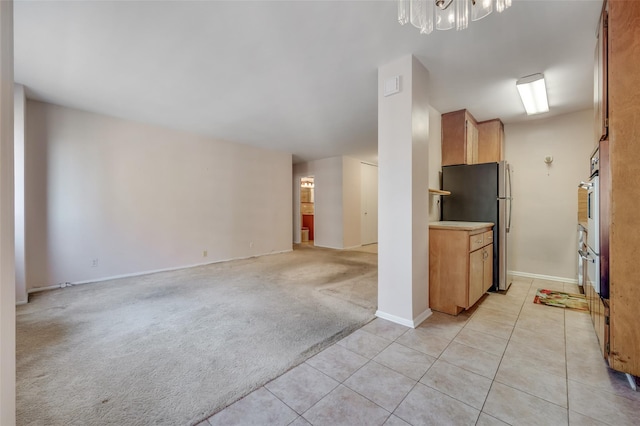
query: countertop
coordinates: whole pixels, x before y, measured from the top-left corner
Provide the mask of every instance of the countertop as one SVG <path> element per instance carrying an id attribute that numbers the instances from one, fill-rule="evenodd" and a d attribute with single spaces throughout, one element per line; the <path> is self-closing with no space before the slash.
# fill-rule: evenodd
<path id="1" fill-rule="evenodd" d="M 436 222 L 429 222 L 429 229 L 444 229 L 459 230 L 472 231 L 480 229 L 494 226 L 494 223 L 486 222 L 476 222 L 454 221 L 440 221 Z"/>

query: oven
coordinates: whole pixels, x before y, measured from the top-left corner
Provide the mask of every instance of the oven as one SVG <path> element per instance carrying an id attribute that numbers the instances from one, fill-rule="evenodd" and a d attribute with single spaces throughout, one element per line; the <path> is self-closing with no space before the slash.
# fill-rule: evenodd
<path id="1" fill-rule="evenodd" d="M 587 229 L 582 223 L 578 223 L 578 267 L 577 269 L 578 283 L 581 293 L 585 293 L 586 274 L 585 267 L 585 261 L 584 261 L 587 256 Z"/>
<path id="2" fill-rule="evenodd" d="M 587 188 L 587 245 L 594 251 L 599 254 L 599 176 L 592 177 Z"/>
<path id="3" fill-rule="evenodd" d="M 596 149 L 591 158 L 591 180 L 584 186 L 587 190 L 587 244 L 585 256 L 582 257 L 586 263 L 586 279 L 587 285 L 591 285 L 597 294 L 600 294 L 600 217 L 599 212 L 600 206 L 599 197 L 600 193 L 599 176 L 599 151 Z"/>

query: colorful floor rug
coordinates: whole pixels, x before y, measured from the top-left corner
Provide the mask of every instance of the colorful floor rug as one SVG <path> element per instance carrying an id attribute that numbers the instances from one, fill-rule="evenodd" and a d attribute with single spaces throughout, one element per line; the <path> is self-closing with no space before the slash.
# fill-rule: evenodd
<path id="1" fill-rule="evenodd" d="M 534 303 L 557 307 L 565 308 L 583 311 L 587 311 L 589 310 L 587 301 L 585 296 L 581 294 L 568 293 L 543 289 L 538 289 L 534 299 Z"/>

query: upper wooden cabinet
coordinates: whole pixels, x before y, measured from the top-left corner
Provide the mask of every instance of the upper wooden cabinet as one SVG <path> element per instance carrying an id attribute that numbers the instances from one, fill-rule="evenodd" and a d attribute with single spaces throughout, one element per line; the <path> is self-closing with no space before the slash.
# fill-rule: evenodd
<path id="1" fill-rule="evenodd" d="M 599 141 L 607 138 L 608 132 L 608 81 L 607 77 L 608 55 L 608 3 L 605 2 L 599 23 L 595 53 L 594 69 L 594 143 L 597 145 Z"/>
<path id="2" fill-rule="evenodd" d="M 478 131 L 477 122 L 467 110 L 459 110 L 442 115 L 441 121 L 442 125 L 442 166 L 462 164 L 474 164 L 478 162 Z"/>
<path id="3" fill-rule="evenodd" d="M 504 160 L 504 126 L 500 119 L 494 119 L 478 123 L 478 163 L 500 162 L 500 161 Z"/>

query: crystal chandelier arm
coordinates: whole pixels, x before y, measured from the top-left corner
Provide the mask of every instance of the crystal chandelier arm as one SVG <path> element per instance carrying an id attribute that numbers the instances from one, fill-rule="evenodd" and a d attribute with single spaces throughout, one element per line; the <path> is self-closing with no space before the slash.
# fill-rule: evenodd
<path id="1" fill-rule="evenodd" d="M 493 9 L 502 12 L 512 5 L 512 0 L 397 0 L 398 8 L 398 21 L 402 26 L 408 22 L 419 29 L 421 34 L 430 34 L 435 27 L 439 30 L 447 30 L 453 28 L 460 30 L 467 28 L 470 20 L 476 21 L 492 13 Z"/>
<path id="2" fill-rule="evenodd" d="M 402 25 L 406 24 L 409 20 L 408 11 L 408 0 L 397 0 L 398 8 L 398 22 Z"/>

